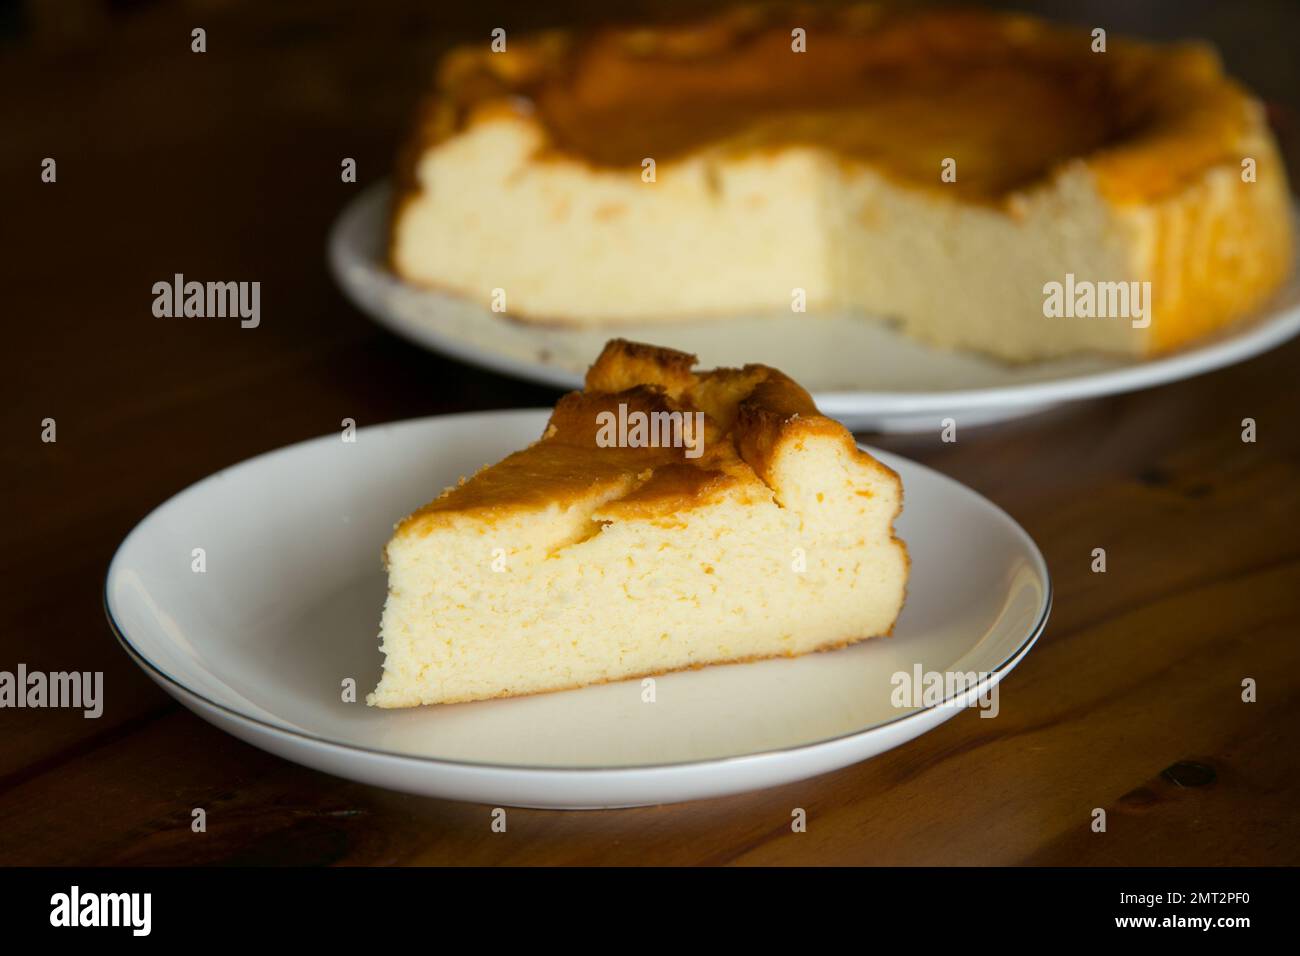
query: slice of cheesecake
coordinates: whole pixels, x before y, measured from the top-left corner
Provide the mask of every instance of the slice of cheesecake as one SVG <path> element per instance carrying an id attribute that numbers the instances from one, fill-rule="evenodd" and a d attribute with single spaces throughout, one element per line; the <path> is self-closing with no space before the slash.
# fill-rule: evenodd
<path id="1" fill-rule="evenodd" d="M 588 373 L 585 390 L 562 397 L 539 441 L 466 479 L 401 522 L 385 551 L 390 586 L 382 620 L 383 676 L 367 703 L 388 708 L 476 700 L 551 691 L 720 663 L 800 655 L 890 633 L 903 602 L 909 565 L 905 546 L 892 532 L 903 499 L 898 475 L 859 449 L 843 426 L 819 414 L 808 394 L 782 373 L 761 365 L 692 373 L 693 355 L 619 341 L 610 342 Z"/>
<path id="2" fill-rule="evenodd" d="M 836 10 L 789 7 L 734 11 L 693 25 L 508 37 L 505 52 L 493 52 L 488 42 L 450 52 L 399 167 L 389 253 L 392 269 L 408 281 L 466 296 L 521 320 L 591 325 L 661 322 L 756 313 L 845 309 L 898 320 L 905 331 L 930 343 L 1025 361 L 1083 350 L 1142 355 L 1173 348 L 1252 312 L 1286 279 L 1292 264 L 1292 221 L 1285 171 L 1259 103 L 1224 74 L 1213 51 L 1199 44 L 1157 45 L 1092 34 L 1016 15 L 974 11 L 896 13 L 870 6 Z"/>

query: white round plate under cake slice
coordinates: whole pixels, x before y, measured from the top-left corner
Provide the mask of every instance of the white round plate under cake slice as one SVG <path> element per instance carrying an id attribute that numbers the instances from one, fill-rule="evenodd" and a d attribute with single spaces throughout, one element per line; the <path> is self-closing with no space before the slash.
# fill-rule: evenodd
<path id="1" fill-rule="evenodd" d="M 947 477 L 897 456 L 872 451 L 901 475 L 906 505 L 897 527 L 913 559 L 908 599 L 893 636 L 806 657 L 710 667 L 658 677 L 652 704 L 636 680 L 529 697 L 399 710 L 374 710 L 361 702 L 381 674 L 377 629 L 387 586 L 379 555 L 396 521 L 460 478 L 538 438 L 550 413 L 527 410 L 435 417 L 361 429 L 352 444 L 334 434 L 273 451 L 212 475 L 173 497 L 146 517 L 122 543 L 109 568 L 104 599 L 110 623 L 125 649 L 166 691 L 204 719 L 263 750 L 342 777 L 419 794 L 499 805 L 569 808 L 619 807 L 705 798 L 787 783 L 849 765 L 904 743 L 963 711 L 961 704 L 894 700 L 895 674 L 976 674 L 984 697 L 1029 651 L 1046 624 L 1051 588 L 1043 556 L 1015 521 L 984 498 Z M 195 574 L 193 549 L 204 548 L 206 571 Z M 357 703 L 344 702 L 343 686 L 355 680 Z"/>
<path id="2" fill-rule="evenodd" d="M 1012 418 L 1065 402 L 1141 389 L 1190 377 L 1251 358 L 1300 334 L 1300 266 L 1289 282 L 1258 315 L 1172 354 L 1152 359 L 1127 359 L 1087 355 L 1013 366 L 970 353 L 928 347 L 879 322 L 860 315 L 768 315 L 703 322 L 580 328 L 527 324 L 456 297 L 408 285 L 389 272 L 383 261 L 390 189 L 379 183 L 359 195 L 336 220 L 329 242 L 329 260 L 336 279 L 353 303 L 392 331 L 431 350 L 510 375 L 567 389 L 580 388 L 585 370 L 609 338 L 618 336 L 694 352 L 705 367 L 766 363 L 780 369 L 813 393 L 821 410 L 852 429 L 890 432 L 935 430 L 946 416 L 970 426 Z"/>

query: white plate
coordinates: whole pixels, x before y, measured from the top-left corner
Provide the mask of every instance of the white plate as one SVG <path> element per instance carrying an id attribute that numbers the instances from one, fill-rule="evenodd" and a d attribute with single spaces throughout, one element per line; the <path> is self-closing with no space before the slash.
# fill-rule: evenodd
<path id="1" fill-rule="evenodd" d="M 1050 605 L 1049 573 L 1035 544 L 1009 516 L 980 496 L 936 472 L 896 456 L 875 452 L 903 477 L 907 505 L 898 526 L 914 560 L 908 600 L 894 635 L 834 652 L 671 674 L 658 678 L 656 703 L 642 703 L 639 680 L 531 697 L 386 712 L 341 700 L 342 681 L 355 678 L 360 699 L 375 685 L 382 667 L 376 635 L 386 584 L 379 553 L 395 521 L 459 478 L 539 437 L 547 412 L 526 410 L 436 417 L 362 429 L 350 445 L 336 434 L 286 447 L 216 473 L 162 504 L 130 532 L 111 564 L 106 583 L 106 612 L 122 644 L 155 681 L 192 711 L 243 740 L 293 761 L 348 778 L 404 791 L 498 805 L 605 807 L 681 801 L 785 783 L 848 765 L 911 739 L 958 713 L 959 706 L 899 709 L 891 705 L 891 675 L 914 669 L 984 673 L 991 688 L 1024 656 L 1044 628 Z M 205 573 L 192 571 L 195 548 L 204 548 Z"/>
<path id="2" fill-rule="evenodd" d="M 762 362 L 778 367 L 813 392 L 822 411 L 856 430 L 897 431 L 937 430 L 943 418 L 952 417 L 964 425 L 977 425 L 1031 413 L 1063 402 L 1135 390 L 1186 378 L 1239 362 L 1271 349 L 1300 332 L 1300 271 L 1260 314 L 1196 345 L 1155 360 L 1134 360 L 1089 356 L 1010 366 L 972 354 L 930 348 L 895 331 L 889 324 L 854 315 L 740 317 L 723 321 L 580 329 L 525 324 L 455 297 L 407 285 L 388 271 L 383 262 L 389 188 L 380 183 L 357 197 L 338 218 L 330 236 L 329 259 L 336 279 L 354 304 L 392 331 L 427 348 L 518 377 L 568 389 L 580 387 L 586 368 L 614 334 L 694 352 L 706 367 Z"/>

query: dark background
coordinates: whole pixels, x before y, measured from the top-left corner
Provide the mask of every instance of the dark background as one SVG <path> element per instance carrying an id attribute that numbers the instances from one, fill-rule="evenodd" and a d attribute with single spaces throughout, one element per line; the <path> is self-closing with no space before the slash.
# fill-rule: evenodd
<path id="1" fill-rule="evenodd" d="M 540 26 L 669 16 L 718 4 L 236 2 L 33 2 L 0 7 L 0 259 L 3 263 L 0 547 L 0 669 L 105 670 L 106 714 L 95 722 L 64 711 L 0 710 L 0 863 L 720 862 L 1184 864 L 1300 863 L 1300 521 L 1299 343 L 1210 376 L 965 433 L 955 446 L 931 436 L 870 439 L 948 472 L 1006 507 L 1041 544 L 1057 582 L 1057 607 L 1045 638 L 1007 682 L 997 722 L 962 715 L 908 746 L 856 767 L 773 791 L 681 806 L 586 814 L 512 811 L 509 839 L 489 834 L 487 808 L 415 798 L 352 784 L 285 763 L 225 736 L 171 702 L 119 651 L 104 622 L 99 594 L 116 543 L 156 504 L 208 473 L 268 449 L 334 430 L 344 416 L 368 424 L 447 411 L 552 404 L 557 394 L 432 355 L 379 330 L 346 302 L 325 271 L 327 227 L 358 190 L 388 174 L 397 142 L 445 44 Z M 1300 6 L 1291 2 L 1017 3 L 1109 34 L 1213 38 L 1231 69 L 1268 101 L 1296 182 Z M 174 274 L 262 282 L 262 326 L 242 331 L 236 321 L 153 318 L 151 285 Z M 1111 814 L 1108 835 L 1089 832 L 1090 811 L 1100 805 Z M 809 833 L 789 834 L 790 806 L 809 810 Z M 208 809 L 207 837 L 189 833 L 190 808 Z M 1241 677 L 1259 680 L 1259 704 L 1240 703 Z M 1107 547 L 1110 573 L 1089 573 L 1090 551 Z M 360 183 L 340 183 L 340 159 L 357 158 Z M 1257 445 L 1238 440 L 1244 416 L 1260 422 Z M 208 30 L 208 53 L 189 52 L 193 26 Z M 58 183 L 39 182 L 43 157 L 58 159 Z M 40 443 L 42 418 L 58 420 L 58 444 Z"/>

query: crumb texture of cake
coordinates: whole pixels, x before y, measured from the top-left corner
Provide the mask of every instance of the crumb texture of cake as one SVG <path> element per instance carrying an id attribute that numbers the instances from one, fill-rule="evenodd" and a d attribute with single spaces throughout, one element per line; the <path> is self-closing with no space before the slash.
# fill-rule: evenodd
<path id="1" fill-rule="evenodd" d="M 691 25 L 511 37 L 504 53 L 478 45 L 450 51 L 400 164 L 388 257 L 402 278 L 488 304 L 504 289 L 508 315 L 526 321 L 608 326 L 790 311 L 794 290 L 802 290 L 809 310 L 849 309 L 899 320 L 905 332 L 935 345 L 976 350 L 1017 362 L 1087 350 L 1140 356 L 1174 348 L 1252 312 L 1287 279 L 1292 265 L 1293 225 L 1286 174 L 1260 104 L 1225 74 L 1213 50 L 1199 44 L 1153 44 L 1110 37 L 1106 52 L 1094 52 L 1091 33 L 1018 15 L 973 10 L 892 12 L 870 5 L 833 10 L 795 6 L 734 10 Z M 1044 285 L 1067 277 L 1086 283 L 1151 283 L 1150 322 L 1044 316 Z M 806 53 L 792 50 L 793 27 L 806 30 Z"/>
<path id="2" fill-rule="evenodd" d="M 378 707 L 403 707 L 540 693 L 721 663 L 800 655 L 889 634 L 903 604 L 910 560 L 892 525 L 903 504 L 898 475 L 857 447 L 843 426 L 819 414 L 808 393 L 779 371 L 760 365 L 693 373 L 694 356 L 615 339 L 589 370 L 585 389 L 560 399 L 539 441 L 466 479 L 399 523 L 384 553 L 390 585 L 381 625 L 384 674 L 367 702 Z M 609 444 L 620 414 L 628 424 L 622 443 Z"/>

